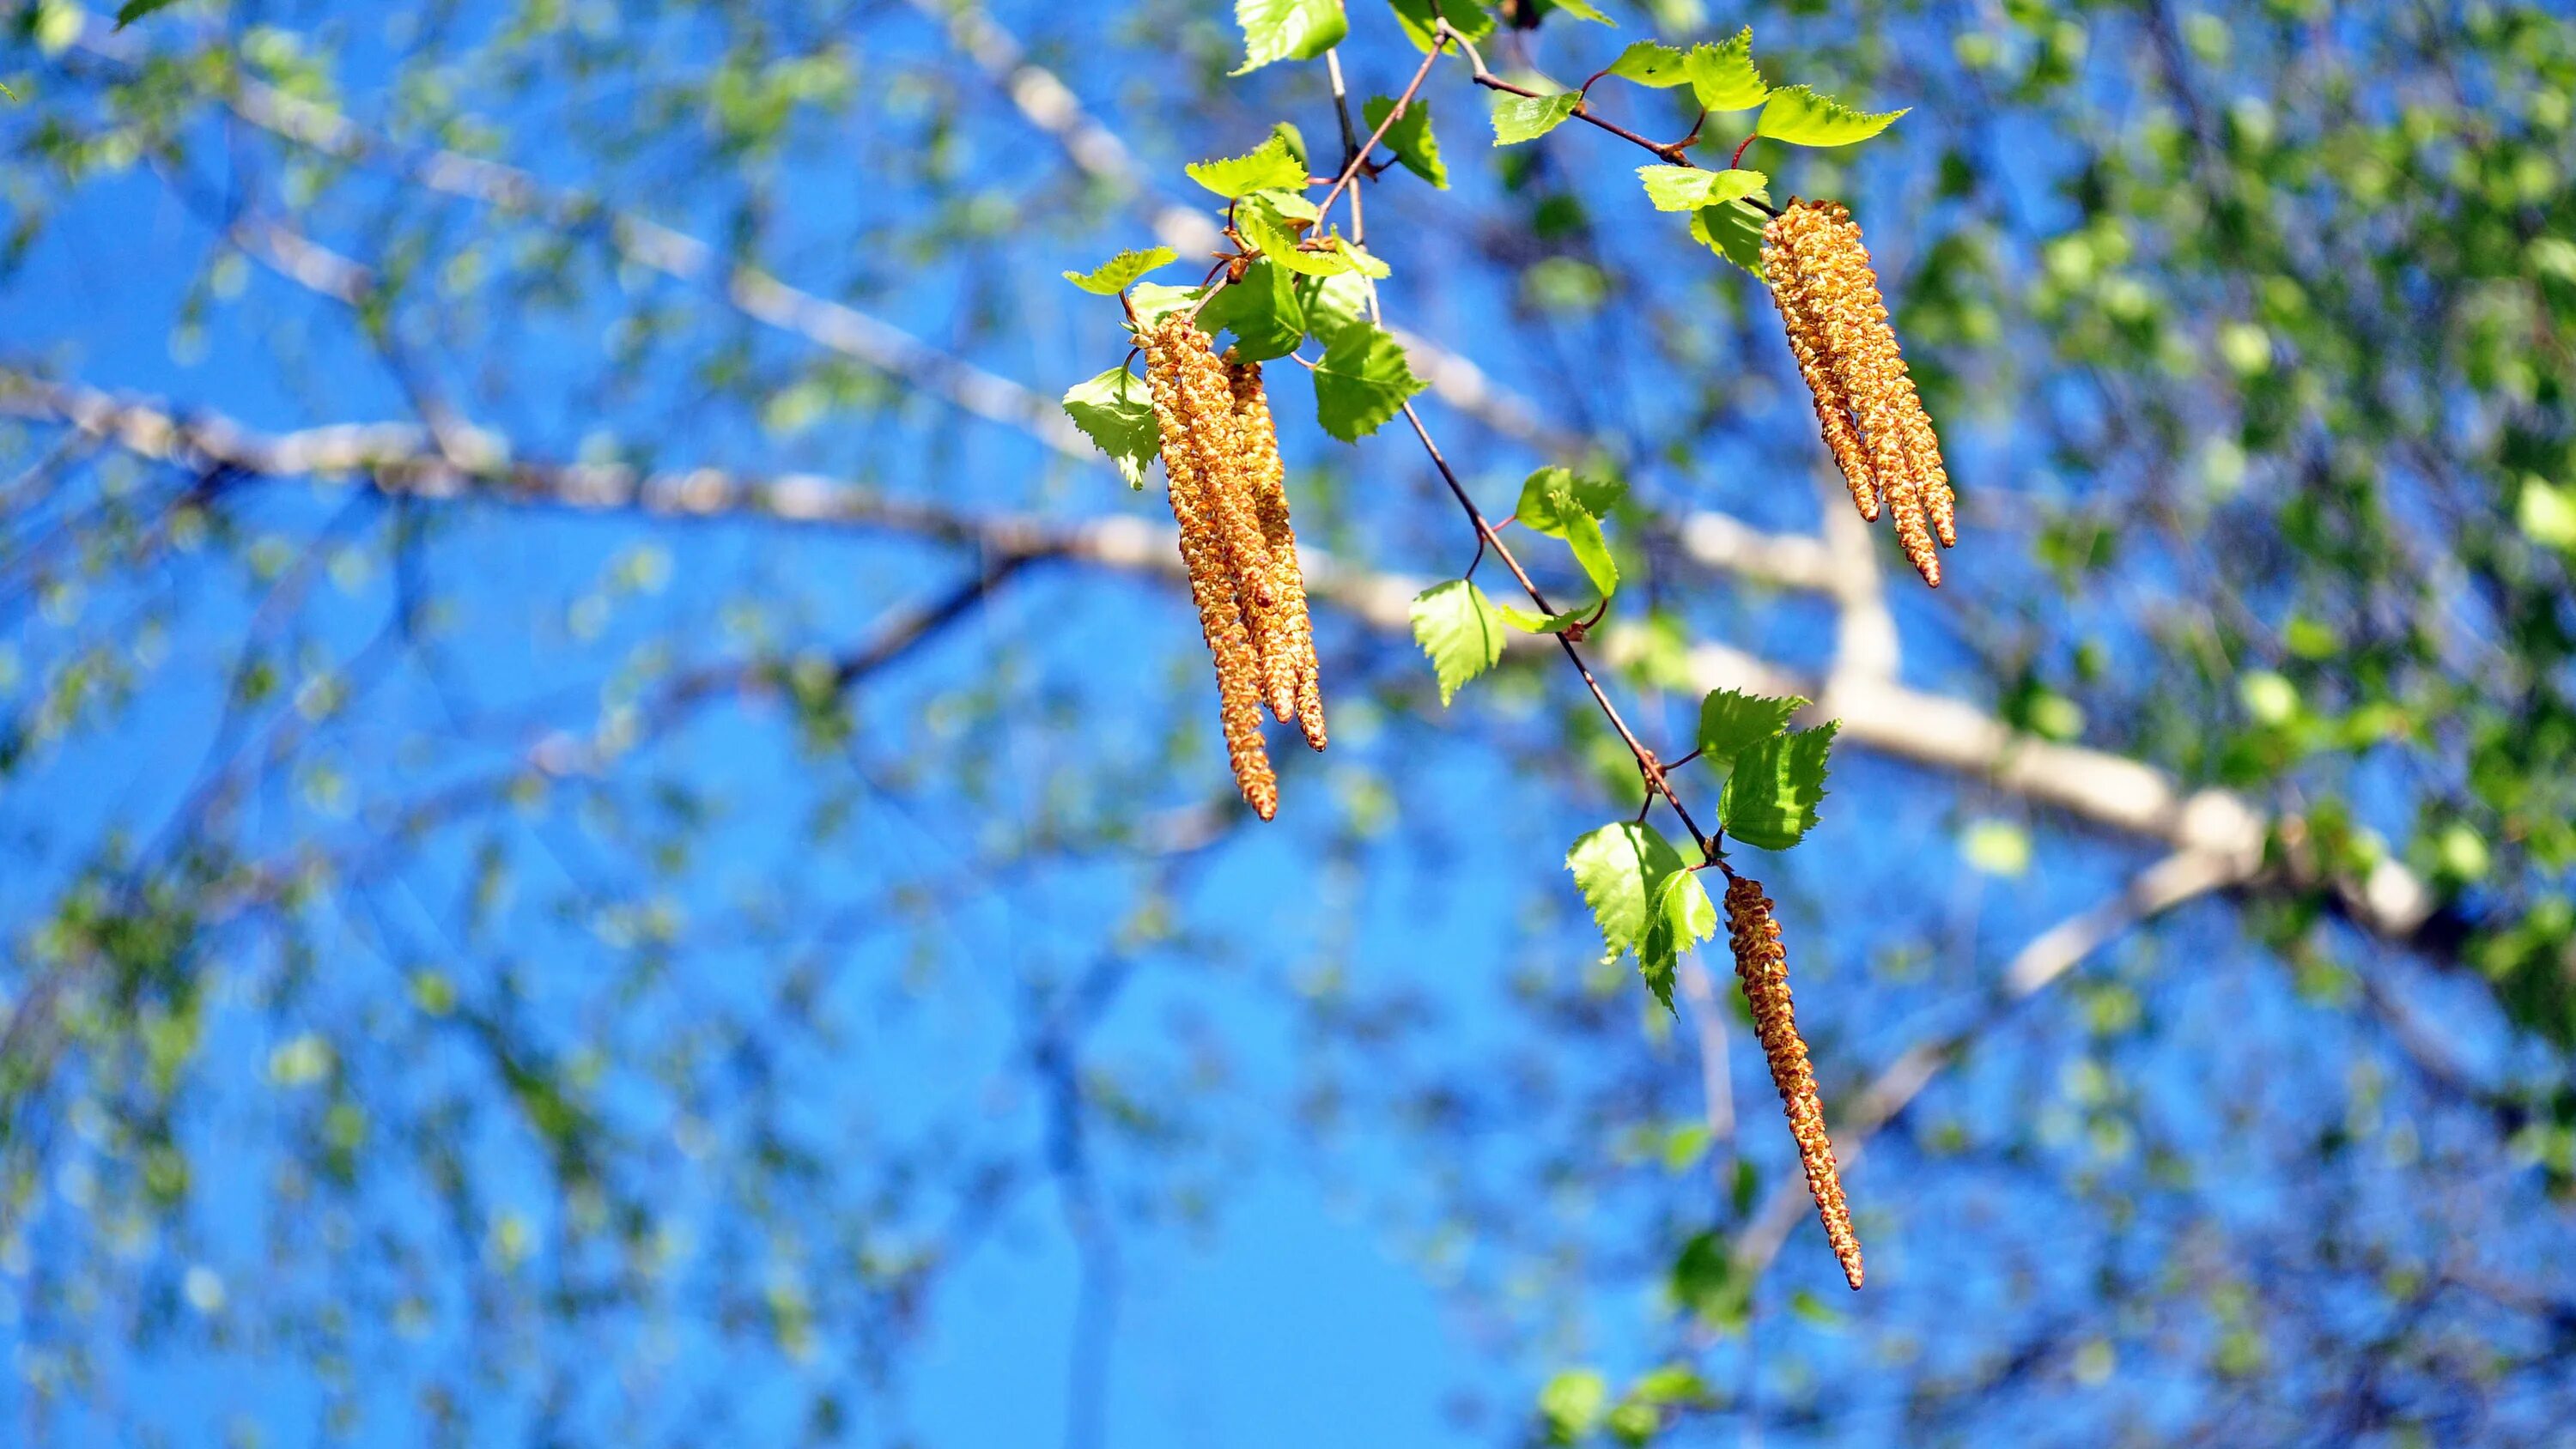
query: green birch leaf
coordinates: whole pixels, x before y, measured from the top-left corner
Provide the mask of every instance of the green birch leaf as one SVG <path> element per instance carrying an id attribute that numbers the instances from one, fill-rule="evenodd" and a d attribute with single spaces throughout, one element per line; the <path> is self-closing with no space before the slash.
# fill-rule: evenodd
<path id="1" fill-rule="evenodd" d="M 1142 276 L 1177 259 L 1177 254 L 1168 247 L 1158 246 L 1147 250 L 1122 250 L 1109 260 L 1087 274 L 1065 271 L 1063 276 L 1079 288 L 1097 295 L 1116 295 Z"/>
<path id="2" fill-rule="evenodd" d="M 1446 189 L 1449 183 L 1435 133 L 1431 129 L 1428 102 L 1418 96 L 1386 131 L 1382 142 L 1393 150 L 1400 164 L 1438 189 Z M 1380 96 L 1368 100 L 1362 108 L 1367 130 L 1373 133 L 1394 108 L 1391 98 Z"/>
<path id="3" fill-rule="evenodd" d="M 129 25 L 173 4 L 177 0 L 129 0 L 118 9 L 113 28 L 120 31 Z"/>
<path id="4" fill-rule="evenodd" d="M 1300 168 L 1311 167 L 1310 155 L 1301 130 L 1292 122 L 1280 121 L 1273 124 L 1272 137 L 1286 147 Z"/>
<path id="5" fill-rule="evenodd" d="M 1617 481 L 1585 478 L 1563 467 L 1548 467 L 1529 474 L 1514 510 L 1514 519 L 1535 531 L 1564 540 L 1603 599 L 1614 594 L 1620 573 L 1598 522 L 1608 512 L 1625 496 L 1625 485 Z"/>
<path id="6" fill-rule="evenodd" d="M 1671 165 L 1647 165 L 1637 169 L 1652 204 L 1661 211 L 1691 211 L 1748 197 L 1767 199 L 1767 175 L 1744 169 L 1717 170 Z"/>
<path id="7" fill-rule="evenodd" d="M 1349 443 L 1369 434 L 1393 417 L 1410 397 L 1428 385 L 1411 373 L 1403 350 L 1386 331 L 1363 321 L 1344 326 L 1333 338 L 1312 374 L 1317 396 L 1319 422 L 1333 437 Z"/>
<path id="8" fill-rule="evenodd" d="M 1352 243 L 1346 238 L 1336 235 L 1328 239 L 1333 250 L 1344 259 L 1350 270 L 1370 279 L 1384 279 L 1391 275 L 1390 267 L 1365 249 Z"/>
<path id="9" fill-rule="evenodd" d="M 1311 223 L 1320 220 L 1320 213 L 1316 205 L 1305 197 L 1302 192 L 1276 188 L 1266 188 L 1247 193 L 1243 200 L 1259 203 L 1284 221 L 1303 221 Z"/>
<path id="10" fill-rule="evenodd" d="M 1252 262 L 1241 280 L 1219 290 L 1200 314 L 1200 324 L 1208 333 L 1231 332 L 1237 352 L 1245 361 L 1267 361 L 1294 352 L 1304 336 L 1308 317 L 1295 285 L 1296 273 L 1264 259 Z"/>
<path id="11" fill-rule="evenodd" d="M 1590 615 L 1599 604 L 1597 600 L 1593 603 L 1552 615 L 1543 615 L 1498 602 L 1493 606 L 1505 622 L 1515 629 L 1528 634 L 1546 634 L 1562 632 L 1566 627 Z"/>
<path id="12" fill-rule="evenodd" d="M 1569 91 L 1546 96 L 1530 97 L 1499 95 L 1493 109 L 1492 120 L 1498 146 L 1522 143 L 1544 135 L 1571 117 L 1583 98 L 1577 93 Z"/>
<path id="13" fill-rule="evenodd" d="M 1578 515 L 1569 520 L 1562 536 L 1570 547 L 1576 560 L 1601 596 L 1606 599 L 1614 593 L 1620 577 L 1618 568 L 1598 521 L 1588 515 Z"/>
<path id="14" fill-rule="evenodd" d="M 1302 275 L 1323 276 L 1353 270 L 1349 257 L 1337 250 L 1313 251 L 1300 249 L 1298 235 L 1271 206 L 1257 199 L 1249 199 L 1235 208 L 1235 228 L 1252 248 L 1284 268 Z"/>
<path id="15" fill-rule="evenodd" d="M 1306 164 L 1292 150 L 1287 139 L 1276 131 L 1258 147 L 1244 155 L 1192 163 L 1183 168 L 1190 178 L 1218 196 L 1233 200 L 1257 191 L 1278 190 L 1301 193 L 1309 180 Z"/>
<path id="16" fill-rule="evenodd" d="M 1576 840 L 1566 856 L 1567 865 L 1603 936 L 1606 957 L 1637 949 L 1666 878 L 1686 870 L 1682 857 L 1652 825 L 1624 820 L 1601 827 Z"/>
<path id="17" fill-rule="evenodd" d="M 1542 0 L 1542 12 L 1561 12 L 1579 19 L 1615 27 L 1615 22 L 1587 0 Z"/>
<path id="18" fill-rule="evenodd" d="M 1452 28 L 1471 42 L 1480 42 L 1493 32 L 1494 18 L 1478 0 L 1443 0 L 1440 9 Z M 1391 0 L 1391 6 L 1401 27 L 1416 49 L 1425 52 L 1430 50 L 1434 17 L 1428 0 Z"/>
<path id="19" fill-rule="evenodd" d="M 1196 305 L 1204 290 L 1198 286 L 1180 286 L 1142 282 L 1134 285 L 1128 294 L 1128 305 L 1134 309 L 1139 325 L 1150 326 L 1175 310 L 1185 310 Z"/>
<path id="20" fill-rule="evenodd" d="M 1691 78 L 1687 54 L 1680 48 L 1649 40 L 1631 43 L 1613 62 L 1607 73 L 1650 88 L 1668 88 L 1688 84 Z"/>
<path id="21" fill-rule="evenodd" d="M 1637 947 L 1639 970 L 1652 995 L 1669 1011 L 1673 1011 L 1672 989 L 1680 953 L 1713 937 L 1718 927 L 1718 913 L 1697 873 L 1679 868 L 1665 875 L 1657 885 Z"/>
<path id="22" fill-rule="evenodd" d="M 1877 135 L 1907 110 L 1871 114 L 1857 111 L 1834 99 L 1821 96 L 1804 86 L 1790 86 L 1771 93 L 1756 124 L 1757 135 L 1787 143 L 1820 148 L 1848 145 Z"/>
<path id="23" fill-rule="evenodd" d="M 1328 348 L 1346 328 L 1362 322 L 1366 316 L 1367 290 L 1361 278 L 1349 271 L 1323 276 L 1302 276 L 1295 286 L 1307 320 L 1308 333 Z"/>
<path id="24" fill-rule="evenodd" d="M 1761 258 L 1762 233 L 1769 220 L 1765 215 L 1740 199 L 1701 209 L 1694 213 L 1690 226 L 1692 236 L 1729 261 L 1766 280 Z"/>
<path id="25" fill-rule="evenodd" d="M 1472 581 L 1461 579 L 1438 584 L 1415 598 L 1409 611 L 1415 640 L 1433 664 L 1444 708 L 1451 703 L 1459 687 L 1493 667 L 1502 654 L 1505 623 L 1489 598 Z"/>
<path id="26" fill-rule="evenodd" d="M 1513 510 L 1515 520 L 1537 532 L 1562 539 L 1573 520 L 1581 518 L 1598 519 L 1607 515 L 1626 496 L 1626 485 L 1615 479 L 1598 479 L 1577 474 L 1561 465 L 1535 470 L 1526 480 Z"/>
<path id="27" fill-rule="evenodd" d="M 1340 0 L 1235 0 L 1236 18 L 1245 38 L 1246 61 L 1231 74 L 1239 76 L 1281 59 L 1304 60 L 1317 56 L 1338 43 L 1347 32 L 1347 20 Z"/>
<path id="28" fill-rule="evenodd" d="M 1744 751 L 1759 742 L 1780 735 L 1796 711 L 1810 702 L 1801 697 L 1778 699 L 1751 695 L 1729 689 L 1709 691 L 1702 703 L 1696 744 L 1704 760 L 1723 775 Z"/>
<path id="29" fill-rule="evenodd" d="M 1831 724 L 1755 742 L 1736 759 L 1720 798 L 1720 815 L 1727 835 L 1743 843 L 1770 850 L 1785 850 L 1795 845 L 1816 822 L 1827 773 L 1827 759 L 1838 724 Z"/>
<path id="30" fill-rule="evenodd" d="M 1122 364 L 1073 387 L 1063 396 L 1062 405 L 1079 430 L 1114 461 L 1132 488 L 1142 489 L 1146 465 L 1156 456 L 1159 443 L 1159 427 L 1146 384 L 1129 373 Z"/>
<path id="31" fill-rule="evenodd" d="M 1749 25 L 1724 43 L 1694 45 L 1687 58 L 1688 79 L 1700 104 L 1711 112 L 1739 111 L 1763 104 L 1771 89 L 1751 60 L 1751 31 Z"/>

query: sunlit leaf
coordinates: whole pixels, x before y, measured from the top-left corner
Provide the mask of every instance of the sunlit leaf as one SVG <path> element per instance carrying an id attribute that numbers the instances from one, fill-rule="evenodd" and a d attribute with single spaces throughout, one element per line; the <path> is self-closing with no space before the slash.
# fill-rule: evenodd
<path id="1" fill-rule="evenodd" d="M 1413 600 L 1409 612 L 1414 639 L 1434 665 L 1444 707 L 1451 703 L 1458 689 L 1499 662 L 1504 642 L 1504 624 L 1491 601 L 1471 580 L 1447 581 L 1423 592 Z"/>
<path id="2" fill-rule="evenodd" d="M 1498 95 L 1492 114 L 1497 145 L 1512 145 L 1532 140 L 1553 130 L 1571 116 L 1582 102 L 1581 96 L 1573 91 L 1550 95 L 1530 97 Z"/>
<path id="3" fill-rule="evenodd" d="M 1401 164 L 1437 188 L 1446 189 L 1448 182 L 1436 135 L 1432 132 L 1428 101 L 1417 97 L 1386 131 L 1382 142 L 1393 150 Z M 1371 98 L 1362 108 L 1366 127 L 1372 134 L 1392 111 L 1394 102 L 1383 96 Z"/>
<path id="4" fill-rule="evenodd" d="M 1720 815 L 1727 836 L 1743 843 L 1770 850 L 1788 850 L 1816 824 L 1827 775 L 1827 759 L 1838 724 L 1829 724 L 1753 743 L 1736 759 L 1721 796 Z"/>
<path id="5" fill-rule="evenodd" d="M 1668 165 L 1647 165 L 1637 169 L 1652 204 L 1662 211 L 1691 211 L 1748 197 L 1767 199 L 1767 176 L 1761 172 L 1741 169 L 1720 170 Z"/>
<path id="6" fill-rule="evenodd" d="M 1310 59 L 1339 43 L 1349 28 L 1340 0 L 1235 0 L 1236 19 L 1245 37 L 1245 62 L 1232 73 L 1240 76 L 1275 61 Z"/>
<path id="7" fill-rule="evenodd" d="M 1142 276 L 1177 259 L 1177 254 L 1168 247 L 1158 246 L 1147 250 L 1123 250 L 1089 273 L 1063 272 L 1064 278 L 1085 291 L 1100 295 L 1116 295 Z"/>
<path id="8" fill-rule="evenodd" d="M 1688 78 L 1699 104 L 1711 112 L 1741 111 L 1760 104 L 1773 92 L 1751 60 L 1751 31 L 1748 25 L 1724 43 L 1701 43 L 1690 50 L 1686 61 Z"/>
<path id="9" fill-rule="evenodd" d="M 1752 695 L 1729 689 L 1711 690 L 1702 701 L 1696 744 L 1704 759 L 1722 775 L 1751 746 L 1781 734 L 1796 711 L 1809 703 L 1803 697 L 1772 698 Z"/>
<path id="10" fill-rule="evenodd" d="M 1758 136 L 1809 147 L 1838 147 L 1875 136 L 1908 111 L 1900 110 L 1884 113 L 1862 113 L 1800 85 L 1772 91 L 1755 126 Z"/>
<path id="11" fill-rule="evenodd" d="M 1216 195 L 1231 200 L 1256 191 L 1275 189 L 1293 191 L 1302 190 L 1308 181 L 1307 165 L 1292 149 L 1287 138 L 1275 130 L 1261 145 L 1245 155 L 1192 163 L 1184 168 L 1186 175 Z"/>
<path id="12" fill-rule="evenodd" d="M 1320 423 L 1331 436 L 1349 443 L 1376 430 L 1401 409 L 1405 401 L 1428 385 L 1411 373 L 1403 350 L 1386 331 L 1362 321 L 1342 327 L 1313 371 Z"/>
<path id="13" fill-rule="evenodd" d="M 1146 384 L 1121 366 L 1108 370 L 1068 390 L 1061 403 L 1076 426 L 1116 463 L 1132 488 L 1142 488 L 1146 465 L 1155 457 L 1159 443 L 1159 427 Z"/>

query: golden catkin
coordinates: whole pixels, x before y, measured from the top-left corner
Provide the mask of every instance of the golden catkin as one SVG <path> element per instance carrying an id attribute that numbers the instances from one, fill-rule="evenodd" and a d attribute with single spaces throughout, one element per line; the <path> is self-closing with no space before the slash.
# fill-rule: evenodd
<path id="1" fill-rule="evenodd" d="M 1772 905 L 1757 880 L 1731 877 L 1725 896 L 1733 956 L 1758 1036 L 1800 1153 L 1810 1189 L 1834 1252 L 1853 1290 L 1862 1287 L 1863 1267 L 1805 1046 L 1796 1029 L 1784 949 Z"/>
<path id="2" fill-rule="evenodd" d="M 1864 521 L 1876 522 L 1881 513 L 1881 501 L 1874 471 L 1854 425 L 1835 361 L 1811 298 L 1802 265 L 1792 247 L 1786 214 L 1766 228 L 1762 254 L 1774 301 L 1782 316 L 1789 344 L 1812 398 L 1824 441 L 1845 478 L 1854 502 Z"/>
<path id="3" fill-rule="evenodd" d="M 1183 558 L 1219 685 L 1221 722 L 1235 779 L 1245 800 L 1263 820 L 1274 818 L 1278 784 L 1261 735 L 1260 661 L 1250 633 L 1240 590 L 1242 575 L 1221 519 L 1226 481 L 1222 474 L 1237 452 L 1230 391 L 1210 393 L 1194 359 L 1216 366 L 1204 333 L 1175 316 L 1143 333 L 1148 378 L 1160 429 L 1160 446 Z"/>
<path id="4" fill-rule="evenodd" d="M 1226 365 L 1217 359 L 1205 334 L 1176 314 L 1159 325 L 1180 361 L 1179 387 L 1191 400 L 1195 425 L 1191 441 L 1204 481 L 1204 492 L 1234 580 L 1234 590 L 1255 659 L 1257 695 L 1284 721 L 1295 714 L 1294 670 L 1274 671 L 1274 662 L 1293 661 L 1286 612 L 1259 509 L 1260 456 L 1237 424 L 1233 386 Z M 1275 439 L 1266 439 L 1268 455 L 1275 461 Z"/>
<path id="5" fill-rule="evenodd" d="M 1794 201 L 1764 229 L 1764 262 L 1790 341 L 1816 405 L 1825 441 L 1845 474 L 1864 519 L 1875 520 L 1880 502 L 1893 517 L 1901 548 L 1928 584 L 1937 587 L 1942 575 L 1936 547 L 1956 542 L 1954 499 L 1937 438 L 1903 359 L 1860 228 L 1838 202 Z"/>
<path id="6" fill-rule="evenodd" d="M 1272 578 L 1277 589 L 1280 620 L 1274 651 L 1266 661 L 1272 711 L 1284 723 L 1293 717 L 1313 750 L 1324 750 L 1327 738 L 1319 686 L 1319 663 L 1313 646 L 1312 625 L 1277 445 L 1275 422 L 1266 398 L 1260 364 L 1232 361 L 1229 353 L 1228 372 L 1238 433 L 1243 445 L 1256 516 L 1270 551 Z"/>

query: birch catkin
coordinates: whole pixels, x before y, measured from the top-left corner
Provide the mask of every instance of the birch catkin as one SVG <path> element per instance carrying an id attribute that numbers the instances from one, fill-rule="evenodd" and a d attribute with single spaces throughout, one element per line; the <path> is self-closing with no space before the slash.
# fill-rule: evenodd
<path id="1" fill-rule="evenodd" d="M 1195 603 L 1218 679 L 1222 727 L 1234 776 L 1244 799 L 1264 821 L 1274 817 L 1278 784 L 1261 735 L 1262 665 L 1249 622 L 1268 606 L 1253 602 L 1247 585 L 1266 582 L 1269 566 L 1266 547 L 1257 552 L 1260 574 L 1254 575 L 1236 537 L 1246 532 L 1257 546 L 1260 537 L 1242 497 L 1233 492 L 1242 452 L 1236 432 L 1231 391 L 1203 333 L 1175 315 L 1142 333 L 1172 507 Z"/>
<path id="2" fill-rule="evenodd" d="M 1765 227 L 1762 260 L 1794 354 L 1811 393 L 1824 440 L 1838 462 L 1862 517 L 1875 522 L 1882 503 L 1893 517 L 1901 548 L 1927 583 L 1937 588 L 1942 578 L 1937 549 L 1956 543 L 1954 500 L 1937 438 L 1898 346 L 1860 228 L 1838 202 L 1794 201 Z"/>
<path id="3" fill-rule="evenodd" d="M 1852 1290 L 1863 1286 L 1863 1265 L 1824 1121 L 1806 1049 L 1796 1029 L 1784 949 L 1771 902 L 1757 880 L 1731 876 L 1725 897 L 1733 956 L 1757 1034 L 1796 1141 L 1813 1198 L 1835 1254 Z"/>
<path id="4" fill-rule="evenodd" d="M 1270 552 L 1271 578 L 1277 591 L 1279 623 L 1265 661 L 1271 710 L 1284 723 L 1294 718 L 1312 749 L 1325 749 L 1327 736 L 1319 688 L 1319 664 L 1313 645 L 1312 626 L 1277 444 L 1275 423 L 1266 398 L 1260 364 L 1233 361 L 1230 353 L 1227 366 L 1236 424 L 1257 519 Z"/>

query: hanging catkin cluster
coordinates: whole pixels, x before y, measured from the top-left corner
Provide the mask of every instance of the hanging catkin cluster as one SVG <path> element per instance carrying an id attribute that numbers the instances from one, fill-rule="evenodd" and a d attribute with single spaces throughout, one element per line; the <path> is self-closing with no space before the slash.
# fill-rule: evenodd
<path id="1" fill-rule="evenodd" d="M 1242 442 L 1255 513 L 1270 553 L 1271 577 L 1277 590 L 1280 624 L 1275 647 L 1264 653 L 1270 708 L 1282 724 L 1294 719 L 1312 749 L 1326 749 L 1327 735 L 1319 688 L 1319 665 L 1312 638 L 1312 627 L 1277 445 L 1275 424 L 1265 395 L 1260 364 L 1236 361 L 1229 352 L 1226 365 L 1237 429 Z"/>
<path id="2" fill-rule="evenodd" d="M 1794 201 L 1764 228 L 1762 262 L 1804 380 L 1812 393 L 1821 428 L 1863 518 L 1875 522 L 1885 501 L 1905 554 L 1928 584 L 1938 587 L 1942 575 L 1933 537 L 1945 548 L 1956 544 L 1954 501 L 1938 441 L 1901 355 L 1860 228 L 1838 202 Z"/>
<path id="3" fill-rule="evenodd" d="M 1757 880 L 1733 876 L 1725 894 L 1733 955 L 1755 1028 L 1801 1156 L 1811 1192 L 1832 1247 L 1852 1290 L 1863 1286 L 1863 1266 L 1859 1244 L 1853 1230 L 1804 1043 L 1796 1030 L 1784 950 L 1772 903 Z"/>
<path id="4" fill-rule="evenodd" d="M 1311 630 L 1273 426 L 1257 365 L 1220 363 L 1206 335 L 1177 313 L 1141 332 L 1180 548 L 1219 685 L 1222 726 L 1235 779 L 1247 803 L 1266 821 L 1277 812 L 1277 781 L 1263 741 L 1259 715 L 1265 703 L 1280 721 L 1296 720 L 1315 750 L 1326 743 Z"/>

